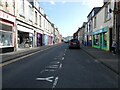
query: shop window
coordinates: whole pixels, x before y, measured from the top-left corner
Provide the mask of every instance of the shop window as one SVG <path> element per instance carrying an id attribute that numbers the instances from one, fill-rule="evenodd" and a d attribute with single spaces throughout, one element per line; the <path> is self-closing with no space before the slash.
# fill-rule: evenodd
<path id="1" fill-rule="evenodd" d="M 12 32 L 0 31 L 0 46 L 12 46 L 13 45 L 12 42 Z"/>
<path id="2" fill-rule="evenodd" d="M 0 29 L 3 30 L 8 31 L 12 31 L 12 26 L 1 23 L 0 22 L 1 28 Z"/>
<path id="3" fill-rule="evenodd" d="M 103 44 L 105 48 L 107 45 L 107 33 L 103 33 Z"/>
<path id="4" fill-rule="evenodd" d="M 99 45 L 99 35 L 94 35 L 94 45 Z"/>

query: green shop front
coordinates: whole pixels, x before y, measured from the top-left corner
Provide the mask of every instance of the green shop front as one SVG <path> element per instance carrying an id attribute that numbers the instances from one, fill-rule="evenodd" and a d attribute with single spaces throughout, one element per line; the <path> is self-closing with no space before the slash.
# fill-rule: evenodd
<path id="1" fill-rule="evenodd" d="M 109 32 L 108 27 L 104 27 L 106 28 L 103 28 L 92 33 L 92 47 L 98 48 L 101 49 L 108 51 L 109 51 Z"/>

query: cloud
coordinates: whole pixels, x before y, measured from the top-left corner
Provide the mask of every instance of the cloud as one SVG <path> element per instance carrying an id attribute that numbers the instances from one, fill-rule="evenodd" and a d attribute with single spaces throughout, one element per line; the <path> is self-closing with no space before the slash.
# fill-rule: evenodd
<path id="1" fill-rule="evenodd" d="M 67 3 L 65 2 L 67 1 L 62 1 L 63 4 Z"/>
<path id="2" fill-rule="evenodd" d="M 55 1 L 50 1 L 50 4 L 55 5 Z"/>
<path id="3" fill-rule="evenodd" d="M 95 7 L 99 7 L 103 5 L 103 0 L 50 0 L 52 1 L 48 0 L 38 0 L 41 2 L 49 2 L 53 5 L 55 5 L 56 2 L 62 2 L 63 4 L 67 2 L 78 2 L 82 3 L 82 4 L 87 6 L 91 8 Z"/>
<path id="4" fill-rule="evenodd" d="M 88 6 L 90 8 L 97 7 L 101 7 L 103 4 L 103 0 L 93 0 L 95 1 L 91 0 L 83 0 L 82 3 L 84 5 Z"/>

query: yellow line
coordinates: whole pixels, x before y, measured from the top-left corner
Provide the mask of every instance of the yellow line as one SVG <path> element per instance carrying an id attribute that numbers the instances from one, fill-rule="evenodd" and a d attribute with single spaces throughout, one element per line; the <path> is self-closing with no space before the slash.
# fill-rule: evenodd
<path id="1" fill-rule="evenodd" d="M 14 59 L 3 63 L 1 65 L 0 63 L 0 67 L 3 67 L 4 66 L 12 63 L 18 61 L 22 59 L 33 55 L 40 52 L 50 49 L 51 47 L 44 49 L 30 54 L 23 56 L 19 58 Z"/>

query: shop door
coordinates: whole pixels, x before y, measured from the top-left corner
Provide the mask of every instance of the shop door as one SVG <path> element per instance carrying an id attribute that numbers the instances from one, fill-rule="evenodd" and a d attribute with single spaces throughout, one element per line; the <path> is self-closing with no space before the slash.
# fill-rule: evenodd
<path id="1" fill-rule="evenodd" d="M 112 29 L 111 27 L 109 31 L 110 31 L 109 37 L 110 37 L 109 41 L 111 42 L 109 42 L 110 48 L 110 52 L 112 49 L 111 45 L 112 47 Z"/>
<path id="2" fill-rule="evenodd" d="M 100 34 L 100 49 L 102 49 L 102 34 Z"/>
<path id="3" fill-rule="evenodd" d="M 119 41 L 118 42 L 118 52 L 120 55 L 120 28 L 119 26 L 118 31 L 119 32 L 118 37 Z"/>

